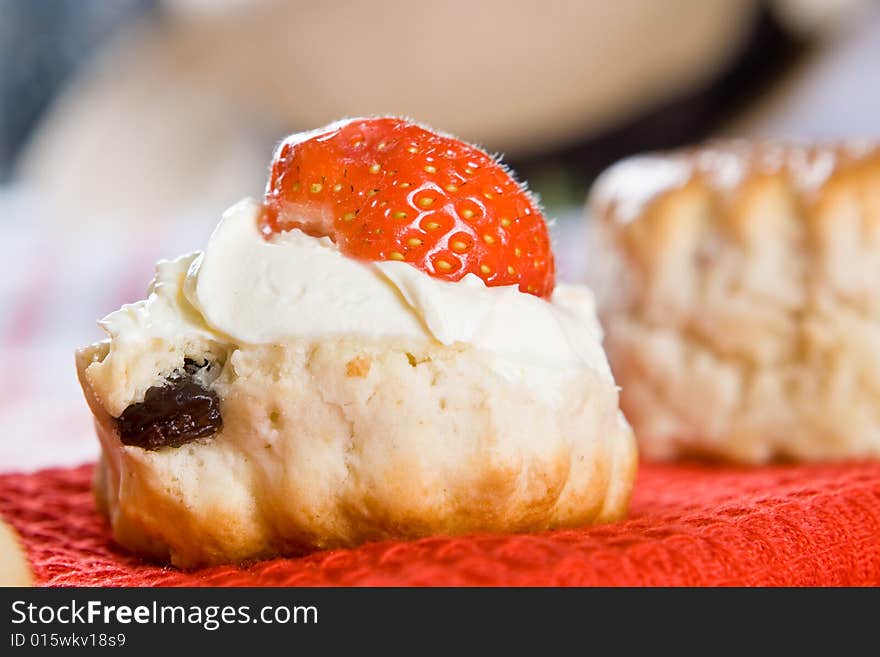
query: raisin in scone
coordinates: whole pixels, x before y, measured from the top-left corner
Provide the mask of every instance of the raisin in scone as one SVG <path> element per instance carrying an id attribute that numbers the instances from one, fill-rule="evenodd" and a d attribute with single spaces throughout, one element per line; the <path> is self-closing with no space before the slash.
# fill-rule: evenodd
<path id="1" fill-rule="evenodd" d="M 358 119 L 288 138 L 277 151 L 264 202 L 243 201 L 227 211 L 204 251 L 160 263 L 146 300 L 124 307 L 101 321 L 110 338 L 78 352 L 78 375 L 95 418 L 103 453 L 95 481 L 97 496 L 119 543 L 141 554 L 188 567 L 355 544 L 367 540 L 482 531 L 532 531 L 616 520 L 625 514 L 636 467 L 635 440 L 618 407 L 618 393 L 602 348 L 592 295 L 584 287 L 556 285 L 546 225 L 535 202 L 498 163 L 478 149 L 400 119 Z"/>
<path id="2" fill-rule="evenodd" d="M 880 197 L 880 149 L 870 142 L 819 146 L 732 141 L 674 153 L 635 157 L 617 164 L 600 177 L 590 198 L 595 237 L 590 257 L 609 357 L 622 391 L 622 405 L 635 430 L 643 455 L 663 459 L 696 454 L 758 464 L 772 459 L 829 460 L 880 456 Z"/>

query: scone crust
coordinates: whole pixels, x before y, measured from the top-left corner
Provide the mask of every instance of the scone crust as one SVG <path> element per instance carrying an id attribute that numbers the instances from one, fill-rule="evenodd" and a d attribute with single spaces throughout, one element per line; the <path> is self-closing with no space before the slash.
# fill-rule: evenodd
<path id="1" fill-rule="evenodd" d="M 635 157 L 615 165 L 597 181 L 588 206 L 595 223 L 590 257 L 609 358 L 622 392 L 622 406 L 635 430 L 644 456 L 665 459 L 696 454 L 757 464 L 773 459 L 820 460 L 880 457 L 880 418 L 876 402 L 880 386 L 880 295 L 876 285 L 880 271 L 880 147 L 868 141 L 820 145 L 732 141 L 679 152 Z"/>
<path id="2" fill-rule="evenodd" d="M 277 345 L 232 347 L 220 355 L 215 344 L 186 346 L 209 351 L 224 360 L 221 376 L 212 385 L 220 396 L 225 428 L 212 439 L 151 452 L 120 444 L 115 421 L 101 402 L 113 380 L 100 370 L 111 346 L 103 342 L 77 353 L 78 374 L 94 414 L 103 452 L 95 483 L 99 505 L 109 517 L 116 541 L 140 554 L 190 567 L 358 544 L 370 540 L 482 532 L 534 531 L 612 521 L 625 514 L 635 474 L 637 453 L 631 431 L 619 411 L 616 387 L 598 375 L 575 380 L 557 404 L 549 404 L 491 371 L 478 350 L 417 342 L 413 344 L 351 337 L 315 340 L 296 340 Z M 115 381 L 116 389 L 131 382 Z"/>
<path id="3" fill-rule="evenodd" d="M 30 586 L 32 582 L 32 575 L 18 536 L 12 528 L 0 519 L 0 587 L 23 586 Z"/>

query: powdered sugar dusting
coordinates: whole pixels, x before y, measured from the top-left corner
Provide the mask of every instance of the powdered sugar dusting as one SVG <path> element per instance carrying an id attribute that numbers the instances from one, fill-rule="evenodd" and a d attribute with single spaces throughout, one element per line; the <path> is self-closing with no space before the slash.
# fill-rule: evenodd
<path id="1" fill-rule="evenodd" d="M 616 220 L 626 223 L 637 218 L 649 202 L 661 193 L 684 184 L 688 181 L 692 173 L 692 166 L 685 158 L 656 155 L 644 155 L 625 160 L 613 166 L 599 177 L 593 188 L 592 201 L 596 207 L 603 208 L 613 205 Z"/>
<path id="2" fill-rule="evenodd" d="M 638 218 L 654 198 L 684 185 L 694 178 L 700 178 L 716 191 L 726 193 L 734 192 L 754 176 L 784 174 L 793 188 L 801 193 L 812 194 L 821 189 L 836 171 L 849 164 L 867 157 L 879 147 L 870 140 L 854 140 L 833 144 L 812 145 L 768 140 L 762 141 L 730 140 L 712 142 L 699 148 L 665 154 L 652 154 L 632 157 L 616 164 L 600 176 L 593 188 L 591 203 L 595 210 L 619 223 L 626 224 Z"/>

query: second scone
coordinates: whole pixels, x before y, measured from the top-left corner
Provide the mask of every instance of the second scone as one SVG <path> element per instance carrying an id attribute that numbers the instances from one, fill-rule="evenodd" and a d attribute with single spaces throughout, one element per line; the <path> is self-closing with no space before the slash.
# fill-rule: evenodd
<path id="1" fill-rule="evenodd" d="M 880 278 L 880 151 L 874 144 L 856 143 L 819 146 L 734 141 L 673 153 L 635 157 L 615 165 L 597 181 L 590 201 L 595 227 L 591 260 L 609 356 L 622 392 L 622 403 L 645 456 L 662 459 L 696 454 L 759 464 L 772 459 L 829 460 L 880 457 L 880 295 L 876 283 Z"/>

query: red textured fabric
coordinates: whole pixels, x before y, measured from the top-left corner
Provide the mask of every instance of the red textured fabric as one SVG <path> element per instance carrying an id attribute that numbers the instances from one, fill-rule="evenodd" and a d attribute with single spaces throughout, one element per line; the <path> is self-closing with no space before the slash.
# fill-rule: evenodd
<path id="1" fill-rule="evenodd" d="M 0 513 L 20 531 L 40 585 L 248 585 L 880 585 L 880 464 L 809 466 L 776 466 L 764 469 L 723 468 L 693 465 L 642 465 L 629 520 L 613 525 L 532 535 L 431 538 L 408 543 L 388 542 L 366 545 L 356 549 L 319 552 L 299 559 L 277 559 L 243 567 L 218 567 L 188 572 L 143 563 L 112 544 L 106 522 L 96 513 L 89 488 L 92 467 L 0 476 Z"/>

